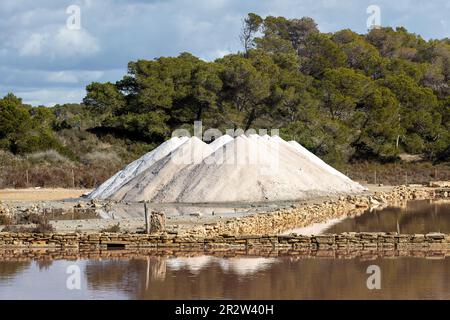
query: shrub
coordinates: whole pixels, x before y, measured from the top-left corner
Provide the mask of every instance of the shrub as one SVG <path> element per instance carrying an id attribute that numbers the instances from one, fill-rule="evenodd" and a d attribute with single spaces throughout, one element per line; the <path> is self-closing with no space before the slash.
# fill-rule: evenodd
<path id="1" fill-rule="evenodd" d="M 28 222 L 35 224 L 35 226 L 23 226 L 11 225 L 7 225 L 2 231 L 6 232 L 21 233 L 39 233 L 54 232 L 54 227 L 50 223 L 47 217 L 43 215 L 32 214 L 28 216 Z"/>
<path id="2" fill-rule="evenodd" d="M 12 219 L 8 216 L 3 214 L 0 214 L 0 225 L 4 225 L 7 226 L 11 224 L 12 223 Z"/>
<path id="3" fill-rule="evenodd" d="M 52 149 L 50 150 L 40 152 L 36 152 L 28 155 L 29 159 L 36 163 L 40 163 L 44 162 L 51 163 L 70 163 L 70 160 L 65 157 L 55 150 Z"/>
<path id="4" fill-rule="evenodd" d="M 117 223 L 117 224 L 107 228 L 102 229 L 101 232 L 110 233 L 116 233 L 120 232 L 121 228 L 120 227 L 120 223 Z"/>

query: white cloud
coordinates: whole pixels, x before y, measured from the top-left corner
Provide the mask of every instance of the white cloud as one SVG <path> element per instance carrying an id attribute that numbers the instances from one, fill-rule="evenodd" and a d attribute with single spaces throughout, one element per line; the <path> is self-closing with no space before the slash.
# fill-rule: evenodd
<path id="1" fill-rule="evenodd" d="M 32 57 L 43 55 L 50 56 L 54 59 L 59 58 L 65 58 L 73 56 L 90 56 L 99 52 L 100 50 L 97 40 L 84 29 L 78 30 L 70 30 L 65 27 L 60 27 L 59 29 L 52 32 L 34 33 L 30 35 L 20 44 L 18 49 L 21 56 Z"/>
<path id="2" fill-rule="evenodd" d="M 52 45 L 55 45 L 55 53 L 65 56 L 80 55 L 85 56 L 89 56 L 94 54 L 100 51 L 100 48 L 96 39 L 96 38 L 91 35 L 84 29 L 78 30 L 70 30 L 62 26 L 58 31 L 54 37 Z"/>
<path id="3" fill-rule="evenodd" d="M 81 82 L 90 81 L 95 81 L 100 79 L 104 74 L 104 72 L 100 71 L 60 71 L 56 72 L 49 72 L 46 78 L 46 80 L 53 83 L 57 83 L 76 84 Z"/>
<path id="4" fill-rule="evenodd" d="M 79 79 L 76 75 L 70 72 L 61 71 L 59 72 L 53 72 L 49 73 L 47 77 L 47 81 L 57 83 L 78 83 Z"/>
<path id="5" fill-rule="evenodd" d="M 63 104 L 69 102 L 77 103 L 81 102 L 86 93 L 85 89 L 76 89 L 54 88 L 49 89 L 40 89 L 36 90 L 18 91 L 13 93 L 22 98 L 24 103 L 34 105 L 38 105 L 53 106 L 57 104 Z"/>
<path id="6" fill-rule="evenodd" d="M 33 33 L 27 38 L 19 49 L 19 54 L 22 56 L 37 56 L 41 54 L 42 53 L 42 49 L 46 41 L 46 37 L 47 39 L 49 35 L 45 34 Z"/>

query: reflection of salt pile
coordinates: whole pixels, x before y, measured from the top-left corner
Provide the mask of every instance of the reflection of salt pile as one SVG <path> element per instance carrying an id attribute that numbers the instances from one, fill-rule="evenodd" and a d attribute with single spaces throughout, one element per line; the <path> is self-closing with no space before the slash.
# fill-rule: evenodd
<path id="1" fill-rule="evenodd" d="M 219 261 L 219 263 L 222 269 L 227 272 L 232 272 L 242 276 L 244 275 L 251 274 L 264 270 L 268 268 L 277 261 L 275 258 L 253 257 L 255 258 L 245 257 L 243 258 L 235 258 L 223 259 Z"/>
<path id="2" fill-rule="evenodd" d="M 244 275 L 253 274 L 257 272 L 268 268 L 277 261 L 275 258 L 253 257 L 245 257 L 239 258 L 235 257 L 224 259 L 211 256 L 200 256 L 198 257 L 182 257 L 172 258 L 167 260 L 167 265 L 170 269 L 175 270 L 187 269 L 193 273 L 198 273 L 203 269 L 215 263 L 217 263 L 224 272 L 231 273 L 235 273 L 242 276 Z"/>
<path id="3" fill-rule="evenodd" d="M 138 170 L 123 170 L 126 177 L 107 189 L 101 186 L 92 193 L 98 197 L 118 200 L 135 201 L 148 200 L 156 202 L 173 202 L 188 203 L 244 201 L 270 201 L 303 199 L 314 196 L 359 192 L 365 190 L 361 186 L 327 164 L 295 142 L 287 142 L 277 136 L 273 137 L 254 135 L 247 136 L 242 135 L 234 139 L 229 136 L 221 136 L 209 145 L 195 137 L 186 139 L 167 153 L 157 152 L 159 159 L 153 157 L 153 164 L 149 161 Z"/>
<path id="4" fill-rule="evenodd" d="M 170 269 L 175 270 L 179 270 L 185 268 L 190 270 L 191 272 L 196 273 L 214 261 L 214 257 L 204 255 L 206 256 L 188 257 L 179 257 L 175 258 L 167 259 L 166 264 Z"/>

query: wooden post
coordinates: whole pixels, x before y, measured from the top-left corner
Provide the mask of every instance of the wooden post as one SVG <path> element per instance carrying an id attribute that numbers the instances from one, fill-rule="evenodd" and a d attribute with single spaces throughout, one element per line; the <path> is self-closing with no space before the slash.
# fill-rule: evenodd
<path id="1" fill-rule="evenodd" d="M 148 234 L 150 233 L 150 228 L 149 221 L 148 210 L 147 203 L 148 202 L 144 201 L 144 208 L 145 224 L 145 233 Z"/>
<path id="2" fill-rule="evenodd" d="M 74 189 L 75 187 L 75 180 L 74 171 L 73 167 L 71 171 L 72 173 L 72 185 Z"/>
<path id="3" fill-rule="evenodd" d="M 377 172 L 375 169 L 374 176 L 374 183 L 377 184 Z"/>
<path id="4" fill-rule="evenodd" d="M 408 185 L 408 174 L 406 170 L 405 175 L 405 185 Z"/>
<path id="5" fill-rule="evenodd" d="M 29 172 L 27 168 L 26 173 L 26 182 L 28 188 L 29 182 Z"/>

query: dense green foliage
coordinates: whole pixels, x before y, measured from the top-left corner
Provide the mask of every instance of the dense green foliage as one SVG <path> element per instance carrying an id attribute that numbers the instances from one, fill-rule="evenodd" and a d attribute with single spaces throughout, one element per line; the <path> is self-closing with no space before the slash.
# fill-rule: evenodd
<path id="1" fill-rule="evenodd" d="M 52 129 L 52 125 L 55 119 L 53 111 L 45 107 L 32 108 L 29 106 L 23 105 L 21 99 L 9 94 L 0 100 L 0 148 L 9 150 L 15 153 L 28 153 L 40 150 L 53 149 L 61 149 Z"/>
<path id="2" fill-rule="evenodd" d="M 116 83 L 93 83 L 87 86 L 87 94 L 82 105 L 65 105 L 50 109 L 25 106 L 11 94 L 0 100 L 0 148 L 21 154 L 50 149 L 55 149 L 76 160 L 79 156 L 68 143 L 60 138 L 62 132 L 76 128 L 101 136 L 110 135 L 120 139 L 125 138 L 149 148 L 169 137 L 175 128 L 192 128 L 194 120 L 202 120 L 204 128 L 233 129 L 279 128 L 284 138 L 295 139 L 320 156 L 333 163 L 364 160 L 393 161 L 402 153 L 419 154 L 433 161 L 449 160 L 450 150 L 450 39 L 426 41 L 402 28 L 386 28 L 374 29 L 363 35 L 347 30 L 321 34 L 312 18 L 290 19 L 280 17 L 260 17 L 251 13 L 245 20 L 241 35 L 244 51 L 229 55 L 212 62 L 204 61 L 184 52 L 177 57 L 163 57 L 152 60 L 140 60 L 128 63 L 128 74 Z"/>

